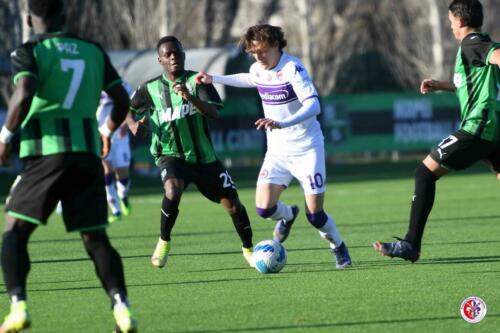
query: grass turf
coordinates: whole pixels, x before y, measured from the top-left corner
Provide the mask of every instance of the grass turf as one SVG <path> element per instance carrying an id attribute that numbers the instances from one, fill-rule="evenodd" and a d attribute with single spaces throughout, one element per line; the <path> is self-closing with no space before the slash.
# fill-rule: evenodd
<path id="1" fill-rule="evenodd" d="M 334 181 L 328 184 L 326 209 L 336 220 L 340 231 L 349 247 L 354 263 L 353 267 L 344 271 L 336 270 L 329 248 L 301 213 L 285 246 L 288 251 L 288 262 L 281 274 L 263 275 L 247 267 L 240 251 L 240 243 L 229 218 L 220 206 L 211 203 L 194 190 L 184 194 L 177 223 L 174 229 L 171 255 L 167 267 L 160 270 L 152 267 L 149 260 L 158 236 L 161 195 L 158 182 L 146 188 L 138 181 L 132 197 L 133 215 L 109 228 L 113 244 L 123 257 L 130 299 L 142 332 L 388 332 L 493 332 L 500 327 L 500 292 L 498 286 L 500 274 L 500 203 L 499 185 L 490 174 L 473 172 L 448 176 L 438 182 L 435 206 L 426 229 L 421 260 L 414 264 L 381 257 L 371 249 L 371 243 L 377 239 L 388 241 L 392 235 L 404 236 L 413 186 L 410 168 L 405 176 L 390 179 L 392 170 L 372 181 L 345 172 L 348 181 L 342 182 L 333 166 L 329 171 Z M 111 332 L 113 322 L 108 300 L 95 275 L 77 234 L 66 234 L 58 216 L 54 214 L 47 227 L 38 228 L 29 245 L 32 265 L 28 283 L 29 305 L 33 320 L 32 332 Z M 254 232 L 254 243 L 271 237 L 274 224 L 259 218 L 253 211 L 253 187 L 240 188 L 240 196 L 250 215 Z M 487 317 L 479 324 L 469 324 L 462 319 L 459 311 L 461 302 L 469 295 L 476 295 L 484 299 L 489 307 Z M 302 203 L 302 194 L 298 186 L 292 186 L 282 196 L 286 203 Z M 3 314 L 7 312 L 8 304 L 4 291 L 0 301 L 0 309 Z"/>

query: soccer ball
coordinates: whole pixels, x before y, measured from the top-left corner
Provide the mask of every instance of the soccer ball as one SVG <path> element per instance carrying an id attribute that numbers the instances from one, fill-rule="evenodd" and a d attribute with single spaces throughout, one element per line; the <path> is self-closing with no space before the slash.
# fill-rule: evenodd
<path id="1" fill-rule="evenodd" d="M 254 248 L 252 257 L 256 268 L 259 272 L 264 274 L 273 273 L 278 273 L 285 265 L 287 260 L 287 256 L 285 248 L 279 242 L 272 240 L 263 240 L 257 244 Z"/>

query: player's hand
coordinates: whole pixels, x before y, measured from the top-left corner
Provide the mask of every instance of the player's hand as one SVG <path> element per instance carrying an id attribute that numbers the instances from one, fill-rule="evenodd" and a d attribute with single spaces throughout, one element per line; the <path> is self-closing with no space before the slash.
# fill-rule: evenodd
<path id="1" fill-rule="evenodd" d="M 174 92 L 181 97 L 186 100 L 189 100 L 191 96 L 185 84 L 183 83 L 178 83 L 174 85 Z"/>
<path id="2" fill-rule="evenodd" d="M 200 72 L 199 72 L 195 78 L 195 82 L 198 84 L 209 84 L 213 83 L 213 79 L 212 76 L 202 71 Z"/>
<path id="3" fill-rule="evenodd" d="M 423 79 L 420 86 L 420 91 L 422 94 L 426 94 L 437 90 L 437 81 L 430 79 Z"/>
<path id="4" fill-rule="evenodd" d="M 112 138 L 101 135 L 102 147 L 101 158 L 104 159 L 108 156 L 111 148 L 111 139 Z"/>
<path id="5" fill-rule="evenodd" d="M 266 130 L 280 129 L 281 128 L 279 124 L 279 123 L 274 120 L 267 118 L 259 118 L 254 124 L 256 125 L 256 129 L 259 130 L 261 129 Z"/>
<path id="6" fill-rule="evenodd" d="M 5 166 L 9 165 L 10 156 L 11 144 L 5 144 L 0 142 L 0 164 L 1 166 Z"/>
<path id="7" fill-rule="evenodd" d="M 128 122 L 128 125 L 131 132 L 134 136 L 145 137 L 146 137 L 149 131 L 149 128 L 148 121 L 147 117 L 143 117 L 141 120 Z"/>

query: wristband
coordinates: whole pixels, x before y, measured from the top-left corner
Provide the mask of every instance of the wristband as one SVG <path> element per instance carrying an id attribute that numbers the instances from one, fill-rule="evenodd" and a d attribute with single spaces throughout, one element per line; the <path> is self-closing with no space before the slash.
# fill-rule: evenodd
<path id="1" fill-rule="evenodd" d="M 0 142 L 4 144 L 9 144 L 11 140 L 14 135 L 14 133 L 7 129 L 5 125 L 4 125 L 1 130 L 0 133 Z"/>
<path id="2" fill-rule="evenodd" d="M 107 125 L 107 122 L 104 123 L 104 124 L 100 126 L 98 130 L 99 130 L 100 134 L 107 138 L 111 137 L 111 136 L 113 132 Z"/>

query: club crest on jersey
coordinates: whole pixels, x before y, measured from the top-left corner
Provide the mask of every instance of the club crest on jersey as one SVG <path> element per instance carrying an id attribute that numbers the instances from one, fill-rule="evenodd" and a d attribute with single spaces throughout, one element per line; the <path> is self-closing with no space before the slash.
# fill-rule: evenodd
<path id="1" fill-rule="evenodd" d="M 259 178 L 267 178 L 268 176 L 268 170 L 266 169 L 262 169 L 259 174 Z"/>
<path id="2" fill-rule="evenodd" d="M 168 122 L 183 118 L 189 115 L 193 115 L 197 112 L 195 108 L 189 103 L 187 104 L 184 104 L 180 106 L 176 106 L 172 108 L 162 109 L 164 110 L 158 110 L 160 114 L 161 118 L 164 122 Z"/>
<path id="3" fill-rule="evenodd" d="M 462 79 L 462 75 L 459 73 L 455 73 L 453 77 L 453 82 L 455 86 L 456 87 L 458 88 L 462 86 L 464 82 L 466 81 Z"/>

